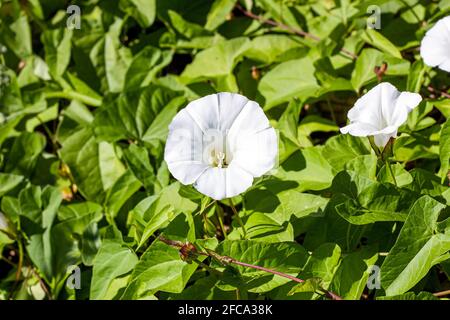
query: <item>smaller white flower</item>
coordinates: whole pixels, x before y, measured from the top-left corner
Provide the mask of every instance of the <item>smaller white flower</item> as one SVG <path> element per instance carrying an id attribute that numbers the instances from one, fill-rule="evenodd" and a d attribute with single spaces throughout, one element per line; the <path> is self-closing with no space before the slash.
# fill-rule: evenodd
<path id="1" fill-rule="evenodd" d="M 8 223 L 6 219 L 6 218 L 2 212 L 0 212 L 0 231 L 3 230 L 3 231 L 7 231 L 8 229 Z"/>
<path id="2" fill-rule="evenodd" d="M 422 98 L 419 94 L 408 92 L 399 92 L 392 84 L 384 82 L 379 84 L 367 92 L 366 94 L 356 101 L 355 105 L 349 110 L 347 116 L 350 121 L 350 124 L 340 129 L 341 133 L 346 134 L 348 133 L 354 136 L 374 136 L 374 141 L 377 146 L 384 148 L 391 137 L 395 138 L 399 127 L 407 120 L 408 113 L 411 111 L 421 102 Z"/>
<path id="3" fill-rule="evenodd" d="M 164 158 L 172 175 L 183 184 L 192 184 L 200 192 L 216 200 L 233 197 L 247 190 L 252 184 L 254 178 L 263 175 L 274 167 L 278 152 L 277 137 L 262 109 L 257 103 L 248 99 L 242 95 L 227 92 L 209 95 L 191 102 L 174 117 L 169 127 L 169 134 L 166 142 Z"/>
<path id="4" fill-rule="evenodd" d="M 420 53 L 426 65 L 439 68 L 445 71 L 450 72 L 450 16 L 447 16 L 436 23 L 431 29 L 427 31 L 421 43 Z"/>

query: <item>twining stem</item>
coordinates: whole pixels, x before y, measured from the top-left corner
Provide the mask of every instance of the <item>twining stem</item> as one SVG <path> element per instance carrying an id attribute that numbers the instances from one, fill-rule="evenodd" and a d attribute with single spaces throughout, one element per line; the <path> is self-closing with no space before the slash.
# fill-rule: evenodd
<path id="1" fill-rule="evenodd" d="M 281 276 L 296 282 L 301 283 L 306 282 L 302 279 L 300 279 L 290 275 L 274 270 L 263 267 L 242 262 L 239 261 L 232 258 L 231 259 L 230 263 L 231 263 L 245 267 L 251 268 L 267 272 L 277 275 Z"/>
<path id="2" fill-rule="evenodd" d="M 439 297 L 450 295 L 450 290 L 444 290 L 446 291 L 436 292 L 438 293 L 433 293 L 434 296 Z"/>
<path id="3" fill-rule="evenodd" d="M 16 267 L 16 264 L 15 264 L 6 258 L 2 256 L 1 255 L 0 259 L 5 262 L 9 264 L 10 266 L 15 267 Z"/>
<path id="4" fill-rule="evenodd" d="M 372 148 L 377 156 L 378 157 L 382 156 L 381 155 L 380 151 L 378 147 L 375 143 L 374 140 L 373 136 L 369 136 L 371 137 L 368 137 L 369 142 Z"/>
<path id="5" fill-rule="evenodd" d="M 450 94 L 444 91 L 433 88 L 430 84 L 428 87 L 427 85 L 427 90 L 431 92 L 432 93 L 439 94 L 443 97 L 450 98 Z"/>
<path id="6" fill-rule="evenodd" d="M 246 16 L 252 19 L 257 20 L 262 23 L 274 26 L 279 28 L 301 36 L 307 38 L 317 41 L 321 41 L 320 38 L 310 33 L 306 32 L 302 30 L 296 29 L 282 23 L 277 22 L 273 20 L 263 18 L 263 17 L 255 14 L 245 9 L 240 5 L 236 3 L 236 8 L 240 11 Z M 355 54 L 343 48 L 340 51 L 355 60 L 358 56 Z"/>
<path id="7" fill-rule="evenodd" d="M 77 100 L 88 105 L 97 107 L 101 106 L 102 102 L 101 100 L 82 94 L 78 93 L 79 92 L 64 90 L 66 91 L 50 92 L 46 93 L 45 96 L 47 99 L 56 98 L 60 98 L 70 100 Z"/>
<path id="8" fill-rule="evenodd" d="M 231 197 L 229 200 L 230 206 L 232 209 L 234 215 L 239 224 L 243 231 L 244 240 L 245 239 L 247 238 L 247 234 L 246 229 L 243 222 L 240 217 L 239 214 L 236 209 L 231 199 Z"/>
<path id="9" fill-rule="evenodd" d="M 222 217 L 220 211 L 219 213 L 219 208 L 217 208 L 216 212 L 217 218 L 219 222 L 220 227 L 223 235 L 225 239 L 228 239 L 228 235 L 227 234 L 224 226 Z M 219 207 L 218 204 L 217 206 Z"/>
<path id="10" fill-rule="evenodd" d="M 157 238 L 161 241 L 171 246 L 179 249 L 181 254 L 186 254 L 187 256 L 184 260 L 189 257 L 201 255 L 211 257 L 223 264 L 233 264 L 255 269 L 263 271 L 286 278 L 301 284 L 306 281 L 293 276 L 288 274 L 267 268 L 239 261 L 233 258 L 228 256 L 224 256 L 220 255 L 212 250 L 206 248 L 206 252 L 195 250 L 197 249 L 192 249 L 188 252 L 186 252 L 186 248 L 195 248 L 192 244 L 188 243 L 184 243 L 180 241 L 176 241 L 168 239 L 161 235 Z M 336 294 L 332 292 L 325 289 L 322 289 L 327 297 L 333 300 L 342 300 L 342 298 Z M 191 260 L 196 262 L 196 258 Z M 205 264 L 201 263 L 201 267 Z"/>
<path id="11" fill-rule="evenodd" d="M 38 278 L 39 282 L 40 285 L 42 289 L 48 298 L 49 300 L 53 300 L 53 298 L 46 285 L 45 282 L 35 269 L 32 267 L 30 267 L 33 274 Z"/>
<path id="12" fill-rule="evenodd" d="M 395 185 L 398 186 L 395 176 L 394 172 L 393 172 L 392 168 L 388 159 L 386 159 L 385 164 L 386 162 L 386 166 L 387 166 L 390 173 L 393 179 Z"/>
<path id="13" fill-rule="evenodd" d="M 23 246 L 20 238 L 17 239 L 18 248 L 19 260 L 17 265 L 17 269 L 16 271 L 14 284 L 12 290 L 11 290 L 9 295 L 9 299 L 12 298 L 13 295 L 18 285 L 22 271 L 23 261 L 24 255 L 23 250 Z"/>
<path id="14" fill-rule="evenodd" d="M 17 241 L 18 245 L 19 255 L 19 259 L 16 273 L 15 280 L 16 282 L 19 281 L 21 273 L 21 271 L 23 263 L 23 258 L 24 254 L 23 253 L 23 246 L 21 240 L 22 239 L 18 239 Z"/>

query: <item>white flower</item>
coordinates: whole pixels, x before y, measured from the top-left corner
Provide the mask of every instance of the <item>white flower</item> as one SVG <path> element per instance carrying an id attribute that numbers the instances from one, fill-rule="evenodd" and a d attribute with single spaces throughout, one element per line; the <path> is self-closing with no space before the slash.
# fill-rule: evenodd
<path id="1" fill-rule="evenodd" d="M 426 64 L 433 67 L 437 66 L 441 69 L 445 71 L 450 72 L 450 15 L 438 21 L 430 30 L 428 30 L 421 43 L 420 53 L 425 63 Z"/>
<path id="2" fill-rule="evenodd" d="M 8 229 L 8 224 L 6 218 L 3 213 L 0 212 L 0 231 L 3 230 L 3 231 L 7 231 Z"/>
<path id="3" fill-rule="evenodd" d="M 354 136 L 374 136 L 374 142 L 379 147 L 384 147 L 391 137 L 396 137 L 398 128 L 407 120 L 408 113 L 413 109 L 421 102 L 422 98 L 419 94 L 408 92 L 399 92 L 392 84 L 384 82 L 377 85 L 356 101 L 354 107 L 349 110 L 347 116 L 351 123 L 339 130 L 344 134 L 349 133 Z"/>
<path id="4" fill-rule="evenodd" d="M 247 190 L 252 184 L 254 177 L 262 176 L 274 167 L 278 151 L 277 136 L 260 106 L 256 102 L 252 101 L 241 95 L 232 93 L 220 93 L 206 96 L 191 102 L 176 115 L 169 126 L 169 133 L 166 144 L 164 158 L 172 175 L 183 184 L 193 184 L 198 191 L 216 200 L 233 197 Z"/>

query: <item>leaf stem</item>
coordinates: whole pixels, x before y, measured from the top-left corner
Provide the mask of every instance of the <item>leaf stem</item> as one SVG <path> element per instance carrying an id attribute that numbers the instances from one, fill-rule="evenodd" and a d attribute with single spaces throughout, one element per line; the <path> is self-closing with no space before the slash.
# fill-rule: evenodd
<path id="1" fill-rule="evenodd" d="M 446 290 L 444 291 L 433 293 L 434 296 L 438 297 L 447 296 L 445 295 L 450 295 L 450 290 Z"/>
<path id="2" fill-rule="evenodd" d="M 433 88 L 430 84 L 427 88 L 427 90 L 431 92 L 432 93 L 436 94 L 440 94 L 441 96 L 446 98 L 450 98 L 450 94 L 444 91 Z"/>
<path id="3" fill-rule="evenodd" d="M 245 240 L 247 238 L 247 234 L 246 229 L 243 222 L 240 217 L 239 214 L 236 209 L 230 197 L 229 202 L 230 206 L 233 212 L 235 217 L 243 231 L 243 236 Z"/>
<path id="4" fill-rule="evenodd" d="M 252 19 L 257 20 L 261 23 L 271 25 L 290 32 L 301 36 L 305 38 L 309 38 L 316 41 L 320 41 L 322 39 L 308 32 L 291 27 L 282 23 L 277 22 L 273 20 L 263 18 L 263 17 L 255 14 L 243 8 L 240 4 L 236 4 L 236 8 L 240 11 L 246 16 Z M 357 59 L 357 55 L 341 47 L 340 51 L 348 56 L 353 59 Z"/>
<path id="5" fill-rule="evenodd" d="M 161 235 L 157 238 L 163 242 L 178 249 L 193 248 L 187 255 L 202 255 L 211 257 L 215 259 L 224 265 L 229 264 L 235 264 L 241 266 L 263 271 L 286 278 L 298 283 L 304 283 L 305 280 L 292 276 L 288 274 L 271 269 L 247 263 L 240 261 L 228 256 L 224 256 L 220 255 L 214 251 L 206 248 L 206 252 L 197 251 L 193 245 L 189 247 L 189 243 L 184 243 L 180 241 L 175 241 L 168 239 Z M 342 298 L 336 294 L 332 292 L 322 288 L 325 294 L 325 296 L 333 300 L 342 300 Z M 195 258 L 193 261 L 197 262 Z M 202 262 L 199 263 L 203 266 Z"/>
<path id="6" fill-rule="evenodd" d="M 224 226 L 222 217 L 219 211 L 220 210 L 216 210 L 216 212 L 217 218 L 219 222 L 220 228 L 225 239 L 228 239 L 228 235 L 227 234 Z M 219 207 L 218 204 L 217 206 Z"/>
<path id="7" fill-rule="evenodd" d="M 389 161 L 388 159 L 385 160 L 386 166 L 387 166 L 390 173 L 393 179 L 395 185 L 398 186 L 395 176 Z"/>
<path id="8" fill-rule="evenodd" d="M 56 98 L 60 98 L 70 100 L 77 100 L 88 105 L 92 106 L 97 107 L 101 106 L 102 102 L 101 100 L 82 94 L 78 93 L 79 92 L 64 90 L 66 91 L 49 92 L 45 94 L 46 99 Z"/>

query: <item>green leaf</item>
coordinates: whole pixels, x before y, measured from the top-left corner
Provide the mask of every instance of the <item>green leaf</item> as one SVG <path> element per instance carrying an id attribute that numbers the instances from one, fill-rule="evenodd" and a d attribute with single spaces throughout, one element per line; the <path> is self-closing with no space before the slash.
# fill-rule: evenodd
<path id="1" fill-rule="evenodd" d="M 3 22 L 1 26 L 0 38 L 2 39 L 2 43 L 5 43 L 9 49 L 13 51 L 19 58 L 24 58 L 32 54 L 32 40 L 30 26 L 28 22 L 28 16 L 24 11 L 20 11 L 17 17 L 14 18 L 14 21 L 8 24 Z"/>
<path id="2" fill-rule="evenodd" d="M 216 250 L 217 254 L 229 256 L 239 261 L 252 264 L 296 276 L 305 264 L 308 257 L 306 250 L 295 242 L 270 243 L 248 240 L 225 240 L 219 244 Z M 269 291 L 289 281 L 288 279 L 259 270 L 251 268 L 233 265 L 245 282 L 245 287 L 248 291 L 260 293 Z M 214 260 L 211 267 L 220 267 L 220 264 Z"/>
<path id="3" fill-rule="evenodd" d="M 265 74 L 263 78 L 259 81 L 258 90 L 265 99 L 265 109 L 267 110 L 284 102 L 290 101 L 293 98 L 298 98 L 304 101 L 310 97 L 314 97 L 320 88 L 314 75 L 315 70 L 312 59 L 306 56 L 305 58 L 297 59 L 284 62 L 278 65 Z"/>
<path id="4" fill-rule="evenodd" d="M 411 175 L 408 171 L 404 169 L 402 165 L 398 163 L 394 163 L 396 164 L 391 164 L 391 167 L 395 177 L 395 181 L 396 181 L 398 187 L 400 187 L 408 185 L 413 182 L 413 179 Z M 389 169 L 384 164 L 383 166 L 379 171 L 377 177 L 377 179 L 381 182 L 387 182 L 393 184 L 394 184 L 394 179 L 393 179 Z"/>
<path id="5" fill-rule="evenodd" d="M 426 69 L 423 60 L 419 60 L 417 61 L 416 61 L 412 64 L 410 73 L 408 74 L 407 85 L 407 91 L 414 92 L 419 92 L 424 80 L 424 77 Z"/>
<path id="6" fill-rule="evenodd" d="M 160 209 L 158 207 L 158 200 L 144 213 L 144 216 L 149 219 L 146 225 L 139 243 L 138 245 L 138 249 L 153 235 L 155 231 L 156 231 L 174 219 L 178 213 L 174 213 L 174 209 L 171 205 L 167 205 Z M 158 208 L 160 210 L 155 210 Z"/>
<path id="7" fill-rule="evenodd" d="M 294 235 L 292 225 L 286 220 L 282 225 L 269 215 L 261 213 L 254 213 L 249 217 L 245 223 L 246 234 L 248 239 L 264 241 L 265 242 L 273 242 L 294 241 Z"/>
<path id="8" fill-rule="evenodd" d="M 114 184 L 114 183 L 122 174 L 125 170 L 124 166 L 118 159 L 113 146 L 105 142 L 97 143 L 90 128 L 85 128 L 76 132 L 65 141 L 61 150 L 61 156 L 64 162 L 69 166 L 72 175 L 82 195 L 91 200 L 102 203 L 105 196 L 105 191 Z"/>
<path id="9" fill-rule="evenodd" d="M 39 156 L 45 148 L 46 141 L 45 137 L 41 134 L 33 132 L 23 132 L 20 136 L 15 139 L 6 161 L 5 171 L 9 173 L 19 174 L 27 176 L 31 176 Z"/>
<path id="10" fill-rule="evenodd" d="M 394 76 L 405 75 L 409 74 L 410 64 L 408 61 L 385 54 L 375 49 L 367 48 L 362 51 L 356 62 L 355 68 L 352 73 L 352 77 L 351 81 L 355 90 L 359 92 L 361 87 L 376 79 L 376 75 L 373 69 L 377 66 L 381 66 L 384 61 L 387 65 L 387 70 L 385 73 L 386 76 Z"/>
<path id="11" fill-rule="evenodd" d="M 363 247 L 362 249 L 351 253 L 343 258 L 334 276 L 329 290 L 336 293 L 344 299 L 353 300 L 359 300 L 366 286 L 369 275 L 369 268 L 375 264 L 378 258 L 378 255 L 373 248 Z"/>
<path id="12" fill-rule="evenodd" d="M 158 140 L 164 141 L 168 132 L 168 125 L 179 107 L 185 101 L 182 97 L 177 98 L 177 93 L 158 86 L 151 85 L 144 88 L 125 92 L 116 99 L 108 103 L 100 108 L 96 115 L 93 123 L 96 136 L 100 139 L 108 141 L 116 141 L 124 139 L 134 139 L 147 141 Z"/>
<path id="13" fill-rule="evenodd" d="M 444 181 L 447 176 L 449 172 L 450 150 L 450 119 L 446 119 L 448 120 L 443 124 L 440 135 L 439 149 L 441 168 L 440 166 L 439 175 L 441 176 L 442 182 Z"/>
<path id="14" fill-rule="evenodd" d="M 438 219 L 440 213 L 446 206 L 428 196 L 422 196 L 415 203 L 411 209 L 396 242 L 390 251 L 383 264 L 381 270 L 381 283 L 388 297 L 402 294 L 409 290 L 423 278 L 428 272 L 432 266 L 438 263 L 444 258 L 449 258 L 446 254 L 450 249 L 450 236 L 447 229 L 444 234 L 438 228 Z"/>
<path id="15" fill-rule="evenodd" d="M 156 48 L 149 46 L 147 46 L 136 55 L 131 62 L 125 76 L 125 90 L 135 89 L 149 85 L 162 69 L 168 65 L 171 62 L 173 53 L 170 51 L 162 51 Z"/>
<path id="16" fill-rule="evenodd" d="M 262 187 L 257 189 L 252 189 L 244 195 L 245 211 L 247 214 L 258 213 L 263 213 L 281 225 L 290 220 L 292 216 L 300 218 L 313 214 L 319 214 L 324 208 L 328 200 L 318 195 L 306 193 L 302 193 L 296 185 L 281 181 L 275 181 L 266 180 Z"/>
<path id="17" fill-rule="evenodd" d="M 267 64 L 271 64 L 275 62 L 280 62 L 287 59 L 285 57 L 291 52 L 293 53 L 306 51 L 301 42 L 299 42 L 295 36 L 276 34 L 267 34 L 256 37 L 248 44 L 247 49 L 244 53 L 244 56 L 250 59 L 262 62 Z"/>
<path id="18" fill-rule="evenodd" d="M 397 58 L 402 59 L 402 56 L 400 52 L 396 47 L 395 45 L 390 42 L 387 38 L 377 31 L 373 29 L 366 29 L 362 34 L 362 38 L 363 38 L 365 42 L 371 45 L 392 56 Z"/>
<path id="19" fill-rule="evenodd" d="M 90 289 L 90 299 L 99 300 L 107 298 L 108 289 L 110 288 L 114 280 L 115 279 L 131 271 L 138 262 L 138 258 L 134 252 L 130 248 L 126 246 L 119 231 L 117 229 L 113 231 L 113 227 L 109 227 L 107 234 L 109 237 L 105 238 L 93 262 L 93 272 Z"/>
<path id="20" fill-rule="evenodd" d="M 246 49 L 250 39 L 241 37 L 225 41 L 222 41 L 217 44 L 198 53 L 191 64 L 187 65 L 181 76 L 182 80 L 186 83 L 190 83 L 200 81 L 204 79 L 215 79 L 229 75 L 233 70 L 239 58 Z"/>
<path id="21" fill-rule="evenodd" d="M 207 21 L 205 27 L 208 30 L 214 30 L 223 23 L 227 19 L 227 15 L 231 12 L 234 7 L 236 0 L 216 0 L 212 5 L 207 17 Z"/>
<path id="22" fill-rule="evenodd" d="M 107 193 L 105 201 L 105 205 L 107 209 L 109 215 L 114 218 L 117 214 L 126 201 L 136 192 L 137 192 L 142 185 L 140 181 L 136 178 L 130 170 L 126 170 L 114 183 L 110 188 Z"/>
<path id="23" fill-rule="evenodd" d="M 115 24 L 111 28 L 109 32 L 105 34 L 104 39 L 104 48 L 103 48 L 106 78 L 109 89 L 112 92 L 120 92 L 124 88 L 126 73 L 129 67 L 131 60 L 131 53 L 128 48 L 121 45 L 118 36 L 122 22 L 123 21 L 117 20 Z"/>
<path id="24" fill-rule="evenodd" d="M 135 18 L 136 20 L 142 28 L 146 28 L 150 27 L 153 23 L 155 19 L 156 13 L 156 0 L 120 0 L 119 7 L 128 14 Z"/>
<path id="25" fill-rule="evenodd" d="M 360 137 L 354 137 L 348 134 L 344 135 L 339 135 L 331 138 L 327 140 L 323 149 L 322 154 L 328 161 L 337 173 L 338 172 L 344 169 L 346 164 L 351 161 L 357 157 L 371 154 L 371 149 L 368 140 Z"/>
<path id="26" fill-rule="evenodd" d="M 132 143 L 129 148 L 124 151 L 125 159 L 129 168 L 136 178 L 138 178 L 147 190 L 152 191 L 154 188 L 153 184 L 155 183 L 156 178 L 153 167 L 151 165 L 149 160 L 149 156 L 147 150 L 143 147 L 138 146 Z"/>
<path id="27" fill-rule="evenodd" d="M 48 30 L 42 34 L 42 43 L 44 44 L 46 61 L 50 71 L 53 76 L 57 77 L 63 75 L 65 71 L 69 64 L 71 56 L 71 48 L 72 30 L 65 28 L 62 29 Z"/>
<path id="28" fill-rule="evenodd" d="M 305 280 L 305 282 L 297 284 L 288 292 L 288 296 L 291 296 L 297 293 L 303 293 L 307 292 L 308 293 L 312 292 L 312 293 L 316 292 L 320 289 L 321 283 L 321 279 L 319 278 L 310 278 Z"/>
<path id="29" fill-rule="evenodd" d="M 17 186 L 23 181 L 24 177 L 19 175 L 3 173 L 0 173 L 0 197 L 1 197 Z"/>
<path id="30" fill-rule="evenodd" d="M 128 285 L 121 299 L 138 299 L 144 295 L 158 291 L 163 291 L 167 292 L 180 293 L 184 288 L 192 275 L 198 267 L 196 263 L 189 264 L 181 260 L 177 249 L 170 246 L 160 241 L 154 241 L 144 253 L 134 268 Z M 198 259 L 201 261 L 206 258 L 201 255 Z M 170 236 L 171 239 L 176 240 L 175 236 Z M 198 243 L 203 243 L 200 239 Z"/>
<path id="31" fill-rule="evenodd" d="M 314 250 L 308 258 L 306 265 L 302 268 L 302 272 L 298 276 L 300 279 L 305 280 L 304 286 L 289 282 L 278 290 L 276 298 L 279 299 L 316 299 L 320 296 L 315 291 L 322 291 L 328 288 L 338 267 L 341 256 L 341 249 L 336 243 L 324 243 Z"/>
<path id="32" fill-rule="evenodd" d="M 339 204 L 335 205 L 335 209 L 339 215 L 350 223 L 360 225 L 372 223 L 380 221 L 405 221 L 409 209 L 411 205 L 416 198 L 416 195 L 407 190 L 399 189 L 391 184 L 382 184 L 365 178 L 352 172 L 344 171 L 337 175 L 333 181 L 333 189 L 337 193 L 341 193 L 345 195 Z"/>

